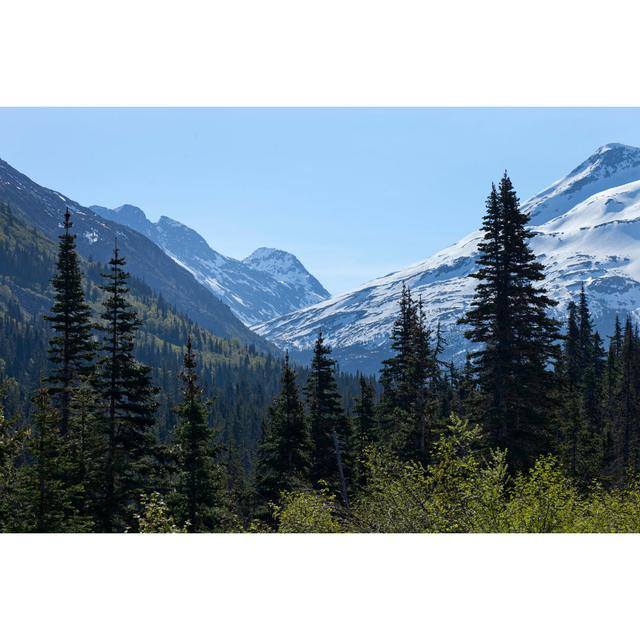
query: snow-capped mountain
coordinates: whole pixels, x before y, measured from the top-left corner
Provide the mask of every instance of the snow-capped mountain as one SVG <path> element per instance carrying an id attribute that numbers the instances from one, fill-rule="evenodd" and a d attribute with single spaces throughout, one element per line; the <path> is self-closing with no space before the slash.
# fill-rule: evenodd
<path id="1" fill-rule="evenodd" d="M 151 240 L 176 262 L 193 274 L 196 280 L 205 286 L 230 307 L 237 317 L 247 325 L 265 321 L 326 299 L 330 295 L 292 254 L 274 249 L 259 249 L 242 261 L 225 256 L 212 249 L 196 231 L 173 219 L 162 216 L 157 223 L 149 221 L 142 210 L 132 205 L 123 205 L 115 209 L 96 206 L 90 208 L 100 216 L 128 226 L 141 233 Z"/>
<path id="2" fill-rule="evenodd" d="M 559 304 L 554 312 L 561 318 L 565 315 L 568 302 L 575 298 L 582 282 L 589 298 L 597 328 L 603 337 L 610 335 L 615 315 L 631 314 L 640 320 L 640 149 L 620 144 L 608 144 L 596 150 L 594 154 L 565 177 L 530 199 L 521 207 L 531 215 L 531 225 L 536 235 L 531 241 L 532 247 L 546 268 L 546 286 Z M 475 270 L 477 246 L 482 234 L 477 231 L 428 259 L 397 272 L 371 281 L 356 289 L 307 308 L 253 327 L 256 332 L 305 359 L 321 327 L 343 368 L 352 370 L 377 371 L 382 360 L 389 353 L 388 340 L 403 282 L 422 298 L 429 322 L 434 327 L 439 321 L 448 345 L 445 357 L 460 359 L 468 347 L 462 335 L 463 328 L 456 324 L 471 300 L 476 282 L 467 276 Z"/>
<path id="3" fill-rule="evenodd" d="M 298 292 L 301 307 L 308 306 L 324 300 L 330 297 L 329 293 L 314 276 L 308 272 L 296 256 L 283 250 L 261 247 L 254 251 L 251 255 L 244 259 L 243 263 L 254 269 L 267 273 L 280 282 L 287 284 Z"/>

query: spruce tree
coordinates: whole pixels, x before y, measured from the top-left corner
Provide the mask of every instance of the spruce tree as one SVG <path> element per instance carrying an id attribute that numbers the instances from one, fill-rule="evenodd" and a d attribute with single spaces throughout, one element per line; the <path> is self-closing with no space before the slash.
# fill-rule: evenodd
<path id="1" fill-rule="evenodd" d="M 590 350 L 592 354 L 583 378 L 584 390 L 584 405 L 587 418 L 588 430 L 582 453 L 582 461 L 580 474 L 585 483 L 591 482 L 594 478 L 601 477 L 604 467 L 607 436 L 606 403 L 605 378 L 606 372 L 606 356 L 601 339 L 598 332 L 593 332 Z"/>
<path id="2" fill-rule="evenodd" d="M 76 493 L 82 489 L 69 483 L 70 472 L 68 468 L 71 464 L 68 452 L 68 444 L 61 432 L 58 411 L 52 408 L 47 388 L 40 388 L 34 397 L 33 426 L 28 444 L 28 449 L 32 462 L 29 468 L 28 492 L 33 520 L 33 531 L 40 533 L 71 532 L 81 532 L 89 529 L 92 522 L 79 513 L 75 506 L 77 499 Z"/>
<path id="3" fill-rule="evenodd" d="M 528 244 L 533 234 L 527 227 L 529 216 L 520 211 L 519 202 L 511 181 L 505 173 L 497 190 L 493 184 L 487 201 L 486 214 L 483 220 L 484 239 L 479 245 L 478 270 L 470 276 L 477 280 L 476 291 L 471 306 L 460 322 L 472 326 L 464 335 L 471 341 L 483 346 L 473 354 L 482 400 L 478 418 L 488 430 L 493 446 L 507 447 L 512 468 L 527 467 L 536 456 L 550 448 L 549 417 L 552 411 L 550 404 L 552 381 L 549 365 L 558 355 L 559 323 L 548 316 L 548 311 L 556 304 L 538 284 L 544 280 L 543 266 L 536 259 Z"/>
<path id="4" fill-rule="evenodd" d="M 321 330 L 315 343 L 309 377 L 305 387 L 305 395 L 309 411 L 309 418 L 313 448 L 311 479 L 316 485 L 321 481 L 326 481 L 331 488 L 340 492 L 344 504 L 348 506 L 347 474 L 344 463 L 344 456 L 346 435 L 344 431 L 345 423 L 335 377 L 335 360 L 330 358 L 331 348 L 325 344 Z"/>
<path id="5" fill-rule="evenodd" d="M 579 443 L 586 428 L 582 392 L 582 372 L 581 365 L 582 357 L 580 328 L 578 318 L 578 308 L 572 300 L 567 307 L 568 314 L 567 329 L 561 358 L 556 369 L 557 386 L 555 390 L 559 397 L 558 436 L 558 450 L 568 469 L 575 477 L 577 473 L 579 454 Z"/>
<path id="6" fill-rule="evenodd" d="M 376 441 L 375 390 L 368 380 L 361 374 L 359 380 L 360 390 L 360 395 L 355 401 L 355 416 L 353 430 L 353 446 L 352 458 L 354 462 L 354 482 L 360 488 L 365 484 L 364 469 L 364 462 L 367 448 Z"/>
<path id="7" fill-rule="evenodd" d="M 133 514 L 141 495 L 148 492 L 153 465 L 155 439 L 152 430 L 156 405 L 155 396 L 157 389 L 151 384 L 150 368 L 136 361 L 133 354 L 136 333 L 141 323 L 136 312 L 127 299 L 128 290 L 127 283 L 129 275 L 123 268 L 127 262 L 120 254 L 116 243 L 109 271 L 103 274 L 105 284 L 101 287 L 105 294 L 102 306 L 100 333 L 102 333 L 101 352 L 95 378 L 95 385 L 101 405 L 100 425 L 103 437 L 101 455 L 101 494 L 99 498 L 100 529 L 107 532 L 122 530 L 134 524 Z"/>
<path id="8" fill-rule="evenodd" d="M 224 501 L 222 480 L 223 476 L 219 461 L 220 449 L 215 443 L 213 430 L 209 425 L 209 409 L 203 398 L 196 371 L 197 364 L 192 345 L 191 336 L 188 336 L 182 371 L 180 377 L 183 383 L 182 401 L 177 410 L 179 420 L 177 431 L 179 470 L 178 475 L 178 493 L 180 497 L 179 517 L 189 532 L 213 531 L 220 528 Z"/>
<path id="9" fill-rule="evenodd" d="M 613 480 L 616 474 L 616 462 L 614 418 L 617 409 L 616 402 L 616 393 L 617 383 L 620 377 L 620 355 L 622 347 L 622 329 L 618 315 L 616 314 L 613 335 L 609 336 L 609 346 L 607 350 L 605 369 L 603 379 L 603 400 L 604 422 L 605 431 L 603 449 L 603 474 L 608 480 Z"/>
<path id="10" fill-rule="evenodd" d="M 390 358 L 384 360 L 380 375 L 380 380 L 383 390 L 380 409 L 383 438 L 400 455 L 406 459 L 425 458 L 429 448 L 428 437 L 428 424 L 433 408 L 433 388 L 438 371 L 437 363 L 438 345 L 435 350 L 431 344 L 431 334 L 427 327 L 421 301 L 414 301 L 410 289 L 403 284 L 399 305 L 399 313 L 391 332 L 390 345 L 394 355 Z"/>
<path id="11" fill-rule="evenodd" d="M 583 372 L 590 366 L 593 353 L 593 329 L 590 312 L 584 288 L 584 284 L 581 284 L 581 288 L 579 296 L 578 311 L 578 323 L 580 359 L 579 363 Z"/>
<path id="12" fill-rule="evenodd" d="M 289 363 L 288 353 L 286 353 L 282 372 L 280 393 L 270 407 L 262 438 L 258 450 L 256 472 L 256 492 L 261 505 L 261 513 L 268 518 L 268 503 L 277 503 L 283 491 L 291 491 L 309 486 L 312 452 L 312 441 L 302 402 L 299 396 L 295 372 Z"/>
<path id="13" fill-rule="evenodd" d="M 67 449 L 72 462 L 71 472 L 69 476 L 70 483 L 76 486 L 77 506 L 79 513 L 92 516 L 96 513 L 95 497 L 99 491 L 99 485 L 103 479 L 99 475 L 100 462 L 98 458 L 101 447 L 100 418 L 100 406 L 99 399 L 91 380 L 91 378 L 83 381 L 75 388 L 71 404 L 71 411 Z"/>
<path id="14" fill-rule="evenodd" d="M 69 430 L 71 402 L 74 388 L 91 369 L 95 349 L 92 333 L 90 309 L 85 300 L 75 240 L 76 236 L 71 233 L 72 223 L 68 207 L 64 219 L 64 232 L 60 237 L 56 272 L 52 282 L 54 293 L 54 302 L 50 314 L 45 318 L 51 322 L 53 334 L 49 342 L 49 357 L 52 367 L 47 381 L 49 393 L 60 413 L 61 434 L 65 437 Z"/>
<path id="15" fill-rule="evenodd" d="M 578 309 L 579 325 L 579 354 L 581 397 L 584 416 L 584 427 L 579 445 L 579 456 L 577 472 L 578 478 L 586 485 L 599 476 L 603 466 L 605 435 L 606 431 L 604 414 L 605 354 L 599 334 L 593 330 L 593 324 L 586 294 L 582 284 L 579 299 Z"/>
<path id="16" fill-rule="evenodd" d="M 620 349 L 615 369 L 617 376 L 614 384 L 613 395 L 613 410 L 611 418 L 612 442 L 613 446 L 612 467 L 611 471 L 614 479 L 620 481 L 627 479 L 629 473 L 633 473 L 640 469 L 640 429 L 637 418 L 640 411 L 640 344 L 633 328 L 630 318 L 627 318 L 622 334 Z"/>

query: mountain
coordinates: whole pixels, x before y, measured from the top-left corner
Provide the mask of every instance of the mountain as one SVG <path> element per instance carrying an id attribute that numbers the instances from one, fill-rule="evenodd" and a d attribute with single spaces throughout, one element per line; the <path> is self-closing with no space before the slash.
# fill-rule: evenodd
<path id="1" fill-rule="evenodd" d="M 74 213 L 73 220 L 79 254 L 106 264 L 112 255 L 116 236 L 122 253 L 126 257 L 129 271 L 163 296 L 168 303 L 220 337 L 238 339 L 245 344 L 253 344 L 264 350 L 273 350 L 272 346 L 249 330 L 210 290 L 197 282 L 193 275 L 170 258 L 153 242 L 136 230 L 101 217 L 94 212 L 60 193 L 39 185 L 4 161 L 0 160 L 0 203 L 6 203 L 49 238 L 56 241 L 59 234 L 64 212 L 67 207 Z"/>
<path id="2" fill-rule="evenodd" d="M 287 284 L 298 292 L 300 302 L 302 307 L 317 303 L 330 297 L 329 293 L 314 276 L 310 274 L 296 256 L 283 250 L 261 247 L 244 259 L 243 263 L 252 268 L 268 274 L 280 282 Z"/>
<path id="3" fill-rule="evenodd" d="M 238 318 L 247 325 L 262 322 L 328 298 L 329 294 L 292 254 L 274 249 L 259 249 L 243 261 L 227 257 L 212 249 L 196 231 L 166 216 L 162 216 L 157 223 L 151 222 L 140 208 L 126 204 L 113 210 L 95 205 L 90 208 L 103 218 L 123 224 L 143 234 L 152 241 L 177 263 L 190 272 L 198 281 L 229 306 Z"/>
<path id="4" fill-rule="evenodd" d="M 531 216 L 531 226 L 536 235 L 531 242 L 532 247 L 546 268 L 547 286 L 553 298 L 560 302 L 554 313 L 563 319 L 569 300 L 575 299 L 582 282 L 589 298 L 596 326 L 603 337 L 610 335 L 615 315 L 640 317 L 640 149 L 620 144 L 609 144 L 602 147 L 565 177 L 527 201 L 521 208 Z M 444 250 L 423 261 L 399 271 L 371 281 L 356 289 L 307 308 L 253 327 L 256 331 L 282 348 L 287 348 L 302 361 L 307 359 L 318 330 L 322 328 L 343 369 L 375 372 L 389 352 L 388 340 L 403 282 L 422 298 L 429 323 L 434 328 L 439 321 L 448 346 L 443 357 L 460 360 L 469 346 L 462 336 L 464 328 L 456 324 L 473 297 L 475 281 L 467 276 L 476 269 L 477 244 L 483 235 L 477 230 Z"/>

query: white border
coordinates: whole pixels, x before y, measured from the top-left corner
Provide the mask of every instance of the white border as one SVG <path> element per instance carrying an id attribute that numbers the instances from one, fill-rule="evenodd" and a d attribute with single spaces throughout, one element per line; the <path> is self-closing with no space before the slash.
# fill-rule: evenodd
<path id="1" fill-rule="evenodd" d="M 637 591 L 634 587 L 640 567 L 637 536 L 551 535 L 547 536 L 379 535 L 296 536 L 260 535 L 155 535 L 3 536 L 0 540 L 2 622 L 3 638 L 112 638 L 264 638 L 322 640 L 333 638 L 464 638 L 513 639 L 626 637 L 637 625 Z"/>
<path id="2" fill-rule="evenodd" d="M 496 0 L 443 2 L 355 0 L 276 0 L 217 2 L 23 0 L 2 5 L 0 105 L 25 105 L 307 105 L 549 105 L 632 106 L 640 104 L 637 1 Z M 0 536 L 0 627 L 5 638 L 292 638 L 308 640 L 334 638 L 596 638 L 628 636 L 637 626 L 638 536 L 22 536 Z"/>
<path id="3" fill-rule="evenodd" d="M 425 0 L 322 0 L 250 0 L 216 1 L 118 0 L 88 2 L 84 0 L 23 0 L 3 3 L 2 15 L 0 103 L 7 105 L 131 105 L 260 105 L 316 106 L 339 105 L 501 105 L 547 105 L 636 106 L 640 97 L 637 80 L 638 4 L 629 0 L 535 0 L 458 0 L 438 3 Z"/>

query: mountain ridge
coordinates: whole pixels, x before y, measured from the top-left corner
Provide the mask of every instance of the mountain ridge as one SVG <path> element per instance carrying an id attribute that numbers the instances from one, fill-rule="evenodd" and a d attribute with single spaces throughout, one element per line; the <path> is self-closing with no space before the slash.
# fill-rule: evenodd
<path id="1" fill-rule="evenodd" d="M 212 248 L 198 232 L 184 224 L 166 216 L 161 216 L 156 223 L 150 221 L 139 207 L 126 204 L 114 209 L 93 205 L 90 209 L 102 217 L 131 227 L 152 241 L 176 262 L 189 272 L 232 310 L 237 317 L 248 326 L 258 322 L 262 322 L 328 298 L 329 294 L 293 254 L 281 250 L 273 249 L 256 257 L 257 250 L 242 261 L 225 256 Z"/>
<path id="2" fill-rule="evenodd" d="M 40 185 L 5 161 L 0 159 L 0 202 L 8 204 L 51 240 L 57 241 L 66 207 L 72 212 L 78 251 L 83 257 L 105 263 L 111 258 L 114 241 L 117 236 L 122 253 L 127 258 L 127 269 L 136 277 L 143 281 L 177 309 L 205 328 L 224 338 L 236 338 L 246 344 L 252 344 L 265 351 L 274 351 L 274 347 L 264 339 L 251 332 L 227 307 L 206 288 L 197 282 L 193 275 L 170 259 L 161 249 L 142 234 L 127 226 L 102 218 L 90 209 L 59 192 Z"/>

